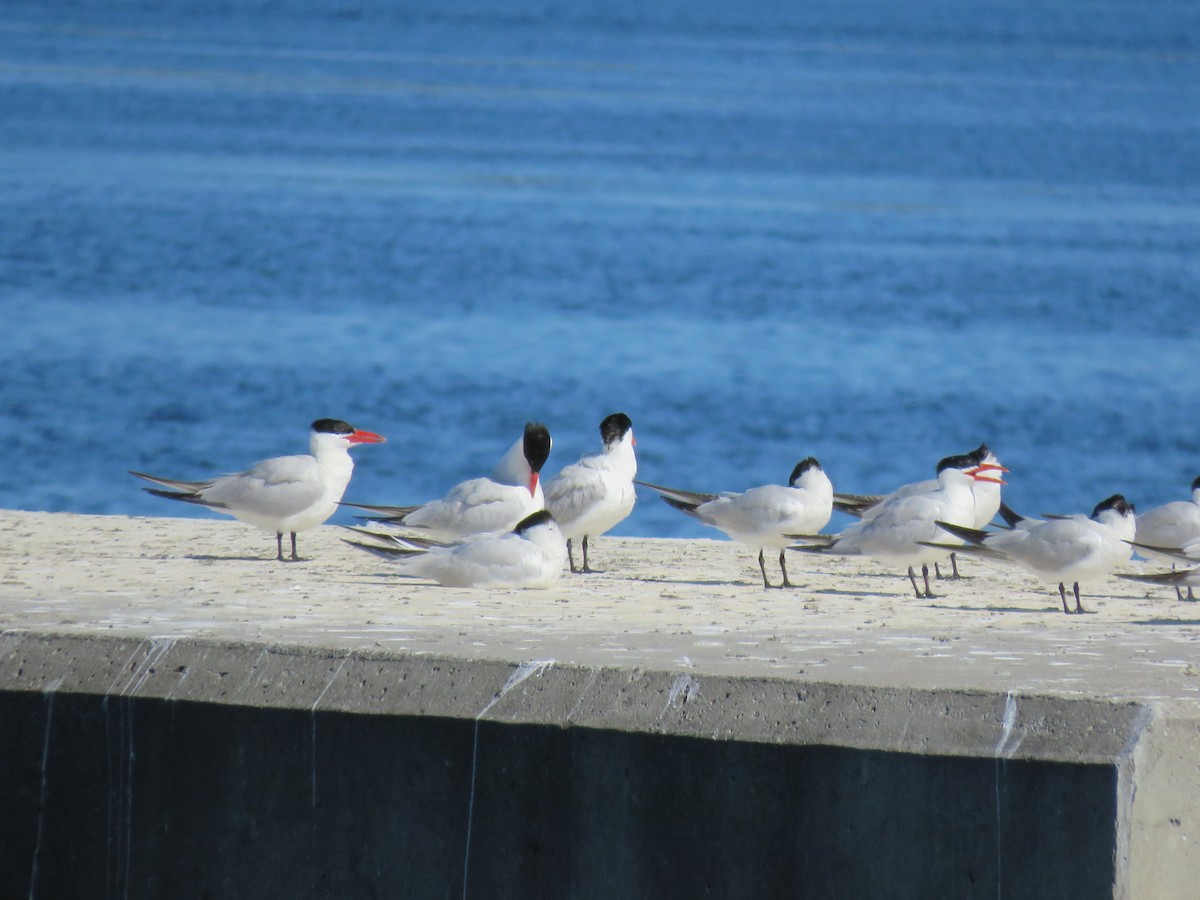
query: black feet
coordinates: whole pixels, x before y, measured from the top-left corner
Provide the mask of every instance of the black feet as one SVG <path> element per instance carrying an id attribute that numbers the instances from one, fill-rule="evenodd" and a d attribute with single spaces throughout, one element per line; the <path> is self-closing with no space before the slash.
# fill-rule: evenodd
<path id="1" fill-rule="evenodd" d="M 1059 587 L 1060 596 L 1065 614 L 1070 614 L 1073 612 L 1076 614 L 1084 614 L 1086 611 L 1081 604 L 1079 583 L 1075 582 L 1073 586 L 1073 590 L 1075 601 L 1075 609 L 1071 610 L 1068 606 L 1067 600 L 1067 596 L 1064 583 L 1060 582 Z"/>

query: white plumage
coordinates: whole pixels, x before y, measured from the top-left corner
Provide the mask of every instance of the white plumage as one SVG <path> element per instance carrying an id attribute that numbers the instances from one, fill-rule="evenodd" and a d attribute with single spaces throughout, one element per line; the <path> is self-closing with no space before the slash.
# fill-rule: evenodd
<path id="1" fill-rule="evenodd" d="M 921 490 L 918 485 L 890 495 L 879 503 L 860 521 L 839 534 L 824 540 L 810 540 L 789 549 L 829 554 L 866 556 L 888 565 L 905 566 L 917 598 L 933 598 L 928 575 L 928 564 L 944 558 L 954 548 L 930 547 L 927 542 L 938 540 L 945 542 L 946 536 L 936 525 L 939 520 L 962 525 L 973 524 L 975 520 L 973 481 L 994 478 L 969 454 L 945 458 L 938 463 L 938 480 Z M 914 568 L 921 564 L 925 590 L 923 594 L 917 585 Z"/>
<path id="2" fill-rule="evenodd" d="M 784 549 L 790 545 L 794 534 L 814 534 L 827 524 L 832 514 L 833 486 L 816 459 L 809 457 L 796 465 L 787 485 L 764 485 L 739 493 L 707 494 L 680 490 L 642 482 L 638 482 L 659 492 L 668 504 L 727 534 L 731 539 L 759 550 L 758 559 L 765 587 L 772 587 L 765 570 L 764 548 L 778 549 L 782 576 L 780 587 L 793 587 L 787 575 Z"/>
<path id="3" fill-rule="evenodd" d="M 1105 576 L 1132 556 L 1131 544 L 1136 526 L 1134 507 L 1120 495 L 1113 495 L 1096 506 L 1090 517 L 1080 514 L 1045 520 L 1024 519 L 1008 531 L 984 532 L 945 522 L 939 523 L 947 532 L 968 543 L 961 551 L 1014 562 L 1041 579 L 1058 585 L 1064 612 L 1070 612 L 1067 605 L 1065 583 L 1072 583 L 1075 597 L 1075 612 L 1082 613 L 1079 583 Z"/>
<path id="4" fill-rule="evenodd" d="M 347 541 L 353 546 L 396 563 L 404 575 L 429 578 L 444 586 L 491 588 L 549 588 L 560 578 L 567 557 L 565 540 L 549 511 L 540 510 L 523 519 L 513 531 L 503 534 L 479 534 L 453 544 L 441 544 L 424 540 L 412 541 L 400 536 L 359 531 L 382 543 L 375 544 Z"/>
<path id="5" fill-rule="evenodd" d="M 614 413 L 599 423 L 603 446 L 600 452 L 584 456 L 577 462 L 564 467 L 545 487 L 546 507 L 553 515 L 565 538 L 571 572 L 591 572 L 588 561 L 588 540 L 606 532 L 625 519 L 633 509 L 636 499 L 634 484 L 637 468 L 634 447 L 636 443 L 630 419 L 624 413 Z M 582 538 L 582 569 L 576 570 L 573 554 L 573 542 Z"/>
<path id="6" fill-rule="evenodd" d="M 258 462 L 248 470 L 205 481 L 180 481 L 132 471 L 133 475 L 163 486 L 169 490 L 145 489 L 154 495 L 204 506 L 277 535 L 277 559 L 283 560 L 282 535 L 291 534 L 292 559 L 297 561 L 296 534 L 321 524 L 333 514 L 351 478 L 354 465 L 348 450 L 358 444 L 383 442 L 384 438 L 371 432 L 359 431 L 341 420 L 323 419 L 313 423 L 310 439 L 310 454 L 278 457 Z"/>
<path id="7" fill-rule="evenodd" d="M 375 513 L 370 520 L 395 527 L 418 530 L 425 536 L 438 541 L 453 541 L 472 534 L 507 532 L 528 515 L 545 507 L 545 497 L 540 481 L 540 472 L 549 454 L 552 442 L 545 425 L 530 422 L 526 425 L 523 435 L 509 449 L 499 461 L 489 477 L 474 478 L 456 485 L 442 498 L 417 506 L 400 507 L 349 503 L 343 504 Z"/>

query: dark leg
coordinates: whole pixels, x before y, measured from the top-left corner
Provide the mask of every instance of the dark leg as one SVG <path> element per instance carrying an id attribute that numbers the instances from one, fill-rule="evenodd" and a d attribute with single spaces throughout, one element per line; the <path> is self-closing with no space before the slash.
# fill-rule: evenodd
<path id="1" fill-rule="evenodd" d="M 925 588 L 925 598 L 935 598 L 935 596 L 932 592 L 930 584 L 929 570 L 927 564 L 922 564 L 922 572 Z"/>
<path id="2" fill-rule="evenodd" d="M 588 562 L 588 536 L 584 535 L 582 539 L 583 562 L 582 573 L 591 573 L 594 571 L 590 569 Z"/>
<path id="3" fill-rule="evenodd" d="M 1063 605 L 1063 610 L 1065 614 L 1071 614 L 1067 604 L 1064 584 L 1060 581 L 1059 586 L 1060 597 Z"/>
<path id="4" fill-rule="evenodd" d="M 283 532 L 277 532 L 277 561 L 286 561 L 283 552 Z"/>
<path id="5" fill-rule="evenodd" d="M 957 568 L 956 555 L 953 551 L 950 555 L 950 559 L 952 566 L 952 573 L 944 576 L 941 572 L 937 561 L 934 568 L 936 580 L 957 580 L 961 578 Z"/>
<path id="6" fill-rule="evenodd" d="M 290 533 L 291 547 L 291 561 L 299 561 L 300 559 L 297 552 L 297 536 L 295 532 Z"/>
<path id="7" fill-rule="evenodd" d="M 1187 601 L 1195 602 L 1195 598 L 1192 586 L 1189 585 L 1188 590 L 1187 597 Z"/>
<path id="8" fill-rule="evenodd" d="M 922 599 L 922 593 L 918 587 L 914 571 L 911 565 L 908 569 L 908 576 L 914 590 L 915 595 L 917 599 Z"/>
<path id="9" fill-rule="evenodd" d="M 765 563 L 764 550 L 760 548 L 760 552 L 758 556 L 758 559 L 764 583 L 764 588 L 771 588 L 772 586 L 768 579 L 765 569 Z"/>
<path id="10" fill-rule="evenodd" d="M 1082 614 L 1086 611 L 1081 606 L 1079 582 L 1075 582 L 1073 586 L 1076 607 L 1074 612 Z"/>
<path id="11" fill-rule="evenodd" d="M 1183 601 L 1183 593 L 1181 588 L 1176 583 L 1175 588 L 1177 597 L 1177 601 Z M 1176 569 L 1176 564 L 1172 562 L 1172 566 L 1171 569 L 1173 573 Z M 1189 592 L 1191 589 L 1189 586 Z"/>
<path id="12" fill-rule="evenodd" d="M 573 543 L 572 539 L 567 539 L 566 544 L 568 553 L 570 569 L 572 573 L 577 573 L 578 571 L 575 565 L 573 557 Z"/>
<path id="13" fill-rule="evenodd" d="M 780 551 L 779 561 L 782 574 L 782 582 L 781 587 L 795 587 L 789 580 L 786 569 L 785 558 L 785 550 Z"/>

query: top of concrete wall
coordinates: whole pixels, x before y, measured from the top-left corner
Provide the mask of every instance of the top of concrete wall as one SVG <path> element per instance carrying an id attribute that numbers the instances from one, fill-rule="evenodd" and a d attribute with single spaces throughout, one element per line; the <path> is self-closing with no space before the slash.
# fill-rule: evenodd
<path id="1" fill-rule="evenodd" d="M 792 590 L 763 590 L 753 552 L 729 542 L 605 539 L 594 542 L 592 558 L 605 574 L 565 577 L 550 591 L 455 590 L 396 576 L 385 563 L 342 544 L 343 530 L 327 526 L 302 535 L 301 550 L 311 561 L 288 565 L 272 560 L 274 539 L 234 522 L 0 512 L 0 686 L 28 690 L 69 689 L 307 708 L 430 713 L 793 742 L 829 742 L 894 750 L 1111 760 L 1137 735 L 1147 704 L 1195 706 L 1200 699 L 1200 606 L 1176 602 L 1174 593 L 1113 578 L 1084 588 L 1088 615 L 1063 615 L 1057 594 L 1018 570 L 966 559 L 966 581 L 940 583 L 942 598 L 916 601 L 904 576 L 864 560 L 791 556 Z"/>
<path id="2" fill-rule="evenodd" d="M 396 576 L 386 563 L 342 544 L 343 530 L 329 525 L 300 536 L 305 563 L 284 564 L 273 561 L 274 539 L 235 522 L 88 516 L 0 511 L 0 630 L 145 638 L 198 638 L 364 652 L 603 666 L 916 688 L 1063 694 L 1127 700 L 1200 699 L 1200 603 L 1177 603 L 1173 591 L 1112 578 L 1083 587 L 1087 616 L 1063 615 L 1056 591 L 1018 569 L 968 558 L 962 565 L 966 580 L 937 582 L 938 600 L 915 600 L 904 575 L 866 560 L 789 555 L 794 590 L 763 590 L 752 551 L 730 542 L 602 538 L 593 542 L 592 559 L 604 574 L 569 575 L 550 591 L 491 591 L 452 589 Z"/>

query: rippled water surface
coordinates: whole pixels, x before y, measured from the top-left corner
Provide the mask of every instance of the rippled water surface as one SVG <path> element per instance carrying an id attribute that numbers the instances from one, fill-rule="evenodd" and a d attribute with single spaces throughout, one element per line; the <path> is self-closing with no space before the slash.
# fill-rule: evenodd
<path id="1" fill-rule="evenodd" d="M 257 4 L 6 3 L 0 15 L 0 507 L 109 513 L 188 514 L 142 492 L 126 468 L 197 478 L 304 448 L 309 421 L 331 415 L 388 435 L 388 445 L 362 449 L 349 499 L 418 502 L 489 468 L 530 418 L 546 421 L 556 440 L 547 473 L 597 446 L 599 419 L 619 409 L 634 418 L 644 479 L 708 491 L 782 480 L 800 457 L 817 455 L 840 490 L 877 491 L 930 476 L 938 458 L 988 440 L 1011 468 L 1009 502 L 1026 511 L 1082 512 L 1118 490 L 1143 507 L 1183 497 L 1200 468 L 1200 5 L 1181 2 L 1054 3 L 713 3 L 359 3 L 283 1 Z M 618 534 L 695 535 L 708 533 L 647 495 Z"/>

